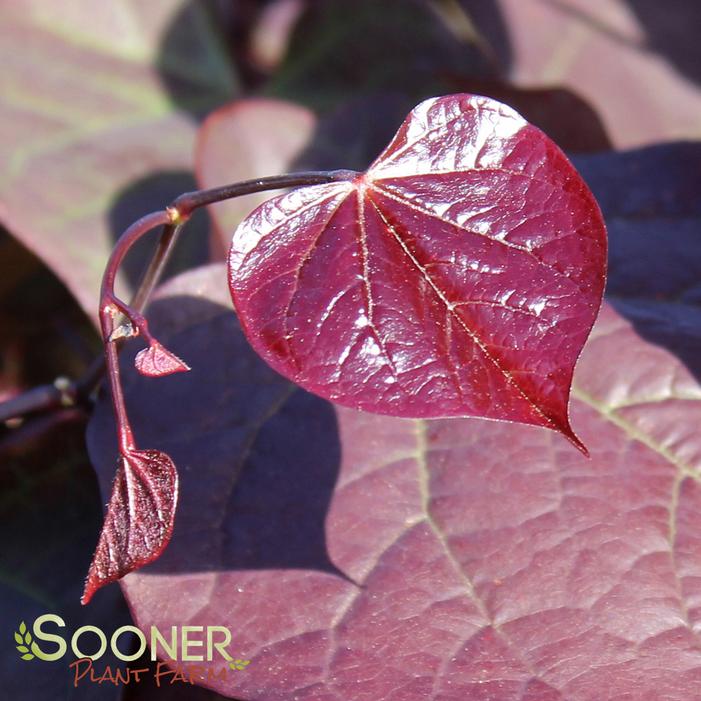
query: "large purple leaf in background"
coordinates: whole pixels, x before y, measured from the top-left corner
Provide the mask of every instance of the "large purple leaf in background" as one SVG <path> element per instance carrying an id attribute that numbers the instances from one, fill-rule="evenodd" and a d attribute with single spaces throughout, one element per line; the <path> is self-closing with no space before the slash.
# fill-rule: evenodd
<path id="1" fill-rule="evenodd" d="M 518 0 L 497 0 L 496 6 L 501 10 L 510 40 L 504 43 L 502 33 L 486 38 L 497 53 L 508 52 L 503 58 L 512 64 L 508 77 L 514 84 L 524 87 L 557 85 L 574 90 L 598 111 L 614 144 L 619 148 L 628 148 L 662 140 L 701 137 L 698 115 L 701 108 L 701 64 L 698 59 L 696 34 L 701 16 L 698 3 L 678 0 L 663 3 L 646 0 L 544 0 L 533 2 Z"/>
<path id="2" fill-rule="evenodd" d="M 266 201 L 236 229 L 229 258 L 229 282 L 235 306 L 250 343 L 273 368 L 306 389 L 346 406 L 403 417 L 475 416 L 524 422 L 560 430 L 581 447 L 569 424 L 567 408 L 573 368 L 598 310 L 605 280 L 606 233 L 598 206 L 581 178 L 554 143 L 507 106 L 487 98 L 463 94 L 425 100 L 410 113 L 389 145 L 364 174 L 351 181 L 302 188 Z"/>
<path id="3" fill-rule="evenodd" d="M 94 316 L 102 271 L 116 233 L 110 230 L 109 212 L 122 191 L 136 179 L 156 173 L 189 170 L 196 127 L 188 113 L 203 113 L 232 96 L 236 84 L 202 4 L 194 3 L 181 14 L 181 0 L 159 0 L 139 4 L 124 0 L 98 4 L 85 0 L 63 3 L 16 2 L 1 0 L 0 59 L 4 68 L 0 77 L 0 142 L 4 151 L 0 163 L 0 219 L 10 232 L 44 260 L 69 288 L 89 315 Z"/>
<path id="4" fill-rule="evenodd" d="M 470 419 L 424 421 L 387 418 L 334 407 L 294 387 L 269 370 L 248 347 L 229 310 L 222 285 L 223 266 L 188 273 L 170 284 L 153 308 L 155 331 L 174 351 L 192 360 L 192 373 L 152 382 L 132 372 L 127 377 L 126 395 L 140 437 L 172 455 L 182 471 L 181 504 L 171 545 L 158 562 L 121 580 L 137 625 L 227 625 L 233 630 L 232 655 L 252 659 L 247 669 L 212 684 L 218 691 L 242 699 L 358 699 L 415 701 L 453 699 L 600 701 L 625 697 L 686 701 L 701 695 L 701 589 L 701 551 L 698 540 L 701 388 L 682 364 L 666 351 L 645 342 L 611 308 L 605 308 L 577 367 L 572 414 L 593 456 L 589 460 L 572 450 L 563 438 L 543 429 Z M 100 402 L 88 434 L 90 452 L 107 494 L 114 464 L 113 422 L 108 402 Z"/>

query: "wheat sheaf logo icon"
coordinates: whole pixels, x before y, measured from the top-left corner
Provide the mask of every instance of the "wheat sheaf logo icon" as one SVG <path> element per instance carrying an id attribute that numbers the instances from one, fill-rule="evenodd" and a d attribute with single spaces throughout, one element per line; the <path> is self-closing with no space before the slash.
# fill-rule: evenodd
<path id="1" fill-rule="evenodd" d="M 35 655 L 30 650 L 30 646 L 32 642 L 32 635 L 27 629 L 25 622 L 23 621 L 19 625 L 19 630 L 14 633 L 15 642 L 17 643 L 16 648 L 21 654 L 21 660 L 29 660 L 34 659 Z"/>

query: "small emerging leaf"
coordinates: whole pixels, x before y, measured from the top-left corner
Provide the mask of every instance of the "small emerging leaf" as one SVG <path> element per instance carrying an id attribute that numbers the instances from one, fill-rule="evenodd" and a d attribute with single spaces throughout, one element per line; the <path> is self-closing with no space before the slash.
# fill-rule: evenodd
<path id="1" fill-rule="evenodd" d="M 32 637 L 30 633 L 28 631 L 24 636 L 24 642 L 28 645 L 31 643 L 32 639 Z"/>
<path id="2" fill-rule="evenodd" d="M 27 631 L 26 625 L 24 621 L 20 622 L 19 631 L 22 635 L 23 634 Z"/>
<path id="3" fill-rule="evenodd" d="M 352 182 L 339 182 L 302 188 L 269 200 L 254 211 L 235 232 L 229 259 L 229 284 L 236 309 L 250 343 L 274 369 L 306 389 L 342 405 L 393 416 L 420 418 L 473 416 L 521 422 L 558 430 L 584 450 L 569 424 L 568 403 L 574 366 L 599 310 L 605 281 L 607 243 L 604 222 L 594 197 L 567 158 L 550 139 L 508 107 L 488 98 L 462 94 L 426 100 L 411 112 L 388 147 L 367 170 Z"/>
<path id="4" fill-rule="evenodd" d="M 166 546 L 171 537 L 178 494 L 178 478 L 176 468 L 169 456 L 156 450 L 132 450 L 121 457 L 119 466 L 115 477 L 104 523 L 88 574 L 84 592 L 81 602 L 87 604 L 97 589 L 156 559 Z"/>
<path id="5" fill-rule="evenodd" d="M 161 377 L 176 373 L 189 371 L 190 367 L 158 342 L 154 341 L 150 346 L 140 351 L 135 358 L 135 367 L 142 374 L 149 377 Z"/>

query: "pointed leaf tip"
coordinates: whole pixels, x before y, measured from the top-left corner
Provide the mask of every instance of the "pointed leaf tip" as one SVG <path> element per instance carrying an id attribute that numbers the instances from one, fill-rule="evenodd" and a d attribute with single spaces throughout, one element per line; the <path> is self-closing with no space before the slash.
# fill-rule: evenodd
<path id="1" fill-rule="evenodd" d="M 580 451 L 585 458 L 590 458 L 590 454 L 588 449 L 582 440 L 574 432 L 568 422 L 566 428 L 556 427 L 555 430 L 559 432 L 576 448 Z"/>
<path id="2" fill-rule="evenodd" d="M 154 450 L 133 450 L 122 456 L 113 484 L 112 491 L 100 537 L 89 570 L 81 603 L 86 605 L 99 588 L 156 559 L 163 551 L 171 537 L 178 494 L 178 475 L 173 461 L 165 453 Z"/>
<path id="3" fill-rule="evenodd" d="M 186 372 L 191 369 L 188 365 L 158 342 L 154 341 L 146 348 L 138 352 L 135 358 L 135 367 L 141 374 L 150 377 L 161 377 L 180 372 Z"/>

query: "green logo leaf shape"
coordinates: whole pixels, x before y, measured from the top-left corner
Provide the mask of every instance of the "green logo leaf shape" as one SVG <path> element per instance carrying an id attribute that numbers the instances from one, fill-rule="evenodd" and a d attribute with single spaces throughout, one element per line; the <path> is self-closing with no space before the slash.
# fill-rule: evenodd
<path id="1" fill-rule="evenodd" d="M 18 631 L 14 631 L 14 639 L 16 643 L 16 649 L 21 653 L 21 660 L 29 660 L 34 659 L 35 655 L 31 652 L 29 647 L 32 642 L 32 635 L 27 629 L 25 622 L 21 621 Z"/>
<path id="2" fill-rule="evenodd" d="M 228 663 L 229 667 L 233 670 L 242 670 L 246 668 L 250 664 L 250 660 L 236 659 Z"/>

